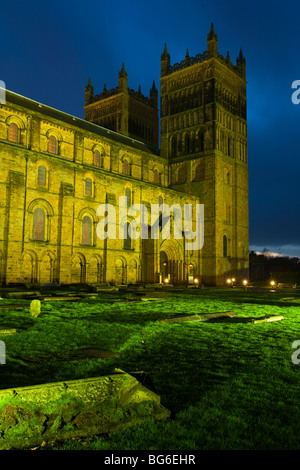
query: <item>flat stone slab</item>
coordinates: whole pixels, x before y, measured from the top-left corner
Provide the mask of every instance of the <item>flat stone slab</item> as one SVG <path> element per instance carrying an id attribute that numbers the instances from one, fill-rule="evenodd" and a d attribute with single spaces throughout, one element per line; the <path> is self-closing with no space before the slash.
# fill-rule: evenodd
<path id="1" fill-rule="evenodd" d="M 3 304 L 5 305 L 0 305 L 0 309 L 24 309 L 29 308 L 27 307 L 31 304 Z"/>
<path id="2" fill-rule="evenodd" d="M 46 354 L 24 355 L 18 356 L 22 361 L 26 362 L 30 365 L 38 366 L 42 366 L 45 364 L 69 361 L 87 358 L 100 358 L 105 360 L 118 354 L 111 351 L 103 350 L 89 348 L 87 349 L 78 350 L 70 351 L 64 351 L 57 353 Z"/>
<path id="3" fill-rule="evenodd" d="M 144 386 L 133 376 L 117 368 L 113 373 L 107 376 L 37 385 L 0 390 L 0 420 L 1 424 L 0 449 L 27 449 L 31 447 L 40 445 L 43 441 L 64 440 L 76 437 L 87 437 L 121 430 L 129 426 L 143 423 L 149 420 L 164 420 L 170 417 L 170 411 L 161 405 L 159 395 Z"/>
<path id="4" fill-rule="evenodd" d="M 256 324 L 268 322 L 280 321 L 284 319 L 284 317 L 282 316 L 265 316 L 260 318 L 254 319 L 253 319 L 250 321 L 254 324 Z"/>
<path id="5" fill-rule="evenodd" d="M 163 319 L 159 320 L 160 323 L 171 323 L 192 322 L 197 322 L 208 321 L 215 318 L 230 317 L 230 318 L 235 317 L 238 315 L 234 312 L 218 312 L 216 313 L 209 313 L 193 315 L 181 315 Z"/>
<path id="6" fill-rule="evenodd" d="M 82 298 L 83 297 L 75 296 L 63 296 L 57 297 L 59 296 L 55 296 L 51 297 L 43 297 L 43 300 L 46 301 L 68 301 L 81 300 Z"/>
<path id="7" fill-rule="evenodd" d="M 17 330 L 13 328 L 0 328 L 0 337 L 4 336 L 8 336 L 13 335 L 17 333 Z"/>
<path id="8" fill-rule="evenodd" d="M 22 298 L 26 299 L 27 297 L 40 296 L 41 296 L 41 293 L 37 291 L 21 291 L 19 292 L 16 291 L 12 292 L 8 292 L 6 295 L 6 297 L 11 298 L 16 298 L 20 299 Z"/>

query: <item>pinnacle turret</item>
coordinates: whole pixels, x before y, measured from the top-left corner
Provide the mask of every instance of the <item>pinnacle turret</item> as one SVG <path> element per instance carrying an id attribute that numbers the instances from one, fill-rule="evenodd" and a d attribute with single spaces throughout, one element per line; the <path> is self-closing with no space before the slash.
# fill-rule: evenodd
<path id="1" fill-rule="evenodd" d="M 90 104 L 92 101 L 94 93 L 93 87 L 91 83 L 91 78 L 89 77 L 88 83 L 86 87 L 85 88 L 85 105 Z"/>
<path id="2" fill-rule="evenodd" d="M 125 69 L 124 62 L 122 64 L 121 71 L 119 73 L 119 89 L 122 90 L 126 90 L 127 88 L 127 73 Z"/>

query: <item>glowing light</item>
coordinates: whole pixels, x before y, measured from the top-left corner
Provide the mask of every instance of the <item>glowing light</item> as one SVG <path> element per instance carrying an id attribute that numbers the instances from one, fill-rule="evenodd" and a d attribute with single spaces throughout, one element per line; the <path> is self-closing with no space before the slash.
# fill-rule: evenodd
<path id="1" fill-rule="evenodd" d="M 247 280 L 243 280 L 243 284 L 246 285 L 248 284 L 248 281 Z"/>
<path id="2" fill-rule="evenodd" d="M 231 279 L 227 279 L 227 283 L 230 284 L 231 283 Z"/>
<path id="3" fill-rule="evenodd" d="M 169 279 L 167 277 L 164 281 L 166 284 L 169 283 Z"/>
<path id="4" fill-rule="evenodd" d="M 232 282 L 235 282 L 235 278 L 232 278 Z"/>
<path id="5" fill-rule="evenodd" d="M 275 285 L 275 281 L 271 281 L 270 283 L 273 287 Z"/>
<path id="6" fill-rule="evenodd" d="M 200 281 L 196 278 L 194 280 L 195 285 L 196 284 Z"/>

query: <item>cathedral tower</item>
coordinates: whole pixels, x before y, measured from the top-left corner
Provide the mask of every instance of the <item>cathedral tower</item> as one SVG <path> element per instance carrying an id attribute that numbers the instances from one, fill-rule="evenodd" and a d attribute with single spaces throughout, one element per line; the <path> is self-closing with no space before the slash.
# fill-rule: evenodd
<path id="1" fill-rule="evenodd" d="M 185 59 L 171 66 L 170 56 L 166 45 L 161 56 L 161 154 L 169 162 L 169 172 L 170 188 L 199 197 L 204 206 L 204 245 L 202 249 L 202 276 L 204 284 L 224 284 L 226 277 L 247 276 L 248 266 L 248 186 L 247 141 L 246 92 L 245 60 L 241 51 L 234 66 L 230 59 L 228 52 L 225 58 L 218 51 L 218 40 L 212 23 L 207 39 L 207 51 L 192 58 L 186 51 Z"/>
<path id="2" fill-rule="evenodd" d="M 138 140 L 158 148 L 158 127 L 159 122 L 158 115 L 158 93 L 154 81 L 150 93 L 150 99 L 142 94 L 141 87 L 136 92 L 128 87 L 127 73 L 123 63 L 119 74 L 118 87 L 108 90 L 105 84 L 102 92 L 94 97 L 93 93 L 93 89 L 90 78 L 85 90 L 85 119 L 89 121 Z"/>

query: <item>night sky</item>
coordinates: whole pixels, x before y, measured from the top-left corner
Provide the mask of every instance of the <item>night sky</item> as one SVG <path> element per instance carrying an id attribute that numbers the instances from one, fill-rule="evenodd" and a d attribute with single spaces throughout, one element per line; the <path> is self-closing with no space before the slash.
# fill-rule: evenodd
<path id="1" fill-rule="evenodd" d="M 0 34 L 1 46 L 0 79 L 5 82 L 7 89 L 83 119 L 84 91 L 90 75 L 95 94 L 101 93 L 105 82 L 108 89 L 118 85 L 118 75 L 123 61 L 128 75 L 128 86 L 137 90 L 140 83 L 143 94 L 148 95 L 154 79 L 159 89 L 160 57 L 166 42 L 171 58 L 171 64 L 184 60 L 187 47 L 191 57 L 205 51 L 207 34 L 213 21 L 218 38 L 218 51 L 225 56 L 228 50 L 234 63 L 241 47 L 246 59 L 248 114 L 249 206 L 250 216 L 250 250 L 268 249 L 273 252 L 300 257 L 300 161 L 299 148 L 300 126 L 300 105 L 292 104 L 292 82 L 300 79 L 300 10 L 298 2 L 251 1 L 246 3 L 235 1 L 193 0 L 112 1 L 92 0 L 88 2 L 63 0 L 45 2 L 29 0 L 25 2 L 2 2 L 0 13 L 1 23 Z"/>

